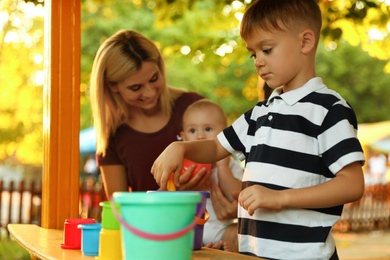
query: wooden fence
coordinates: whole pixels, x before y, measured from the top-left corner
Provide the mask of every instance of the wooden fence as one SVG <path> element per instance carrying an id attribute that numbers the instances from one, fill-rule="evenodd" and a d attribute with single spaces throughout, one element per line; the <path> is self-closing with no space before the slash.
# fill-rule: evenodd
<path id="1" fill-rule="evenodd" d="M 27 223 L 40 225 L 41 221 L 41 183 L 37 181 L 27 181 L 23 180 L 18 182 L 14 181 L 5 182 L 0 179 L 0 231 L 1 229 L 0 238 L 2 238 L 5 233 L 8 237 L 8 231 L 6 227 L 10 223 Z"/>
<path id="2" fill-rule="evenodd" d="M 364 195 L 360 200 L 345 205 L 340 219 L 333 228 L 333 230 L 341 232 L 357 232 L 379 230 L 385 230 L 389 228 L 390 220 L 390 183 L 385 184 L 381 184 L 366 186 Z"/>
<path id="3" fill-rule="evenodd" d="M 0 180 L 0 239 L 9 235 L 7 228 L 8 224 L 12 223 L 35 224 L 40 226 L 41 222 L 41 199 L 42 192 L 41 185 L 41 181 L 29 181 L 23 180 L 19 182 L 14 181 L 10 181 L 6 183 L 2 180 Z M 90 177 L 80 180 L 79 217 L 85 218 L 86 217 L 93 218 L 100 222 L 101 220 L 101 208 L 99 203 L 105 199 L 104 191 L 101 180 Z"/>
<path id="4" fill-rule="evenodd" d="M 80 181 L 80 186 L 79 213 L 80 217 L 85 218 L 92 218 L 96 219 L 99 223 L 101 220 L 101 208 L 99 204 L 101 201 L 105 201 L 106 199 L 102 182 L 99 175 L 99 177 L 87 176 Z"/>

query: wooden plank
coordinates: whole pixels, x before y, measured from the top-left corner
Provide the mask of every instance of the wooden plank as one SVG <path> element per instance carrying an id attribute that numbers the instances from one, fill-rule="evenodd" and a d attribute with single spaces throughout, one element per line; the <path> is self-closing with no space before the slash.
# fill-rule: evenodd
<path id="1" fill-rule="evenodd" d="M 96 258 L 89 256 L 83 256 L 80 250 L 62 249 L 60 245 L 63 243 L 63 231 L 54 229 L 47 229 L 41 228 L 36 225 L 28 224 L 9 224 L 8 229 L 10 233 L 17 242 L 28 251 L 33 259 L 35 258 L 49 260 L 55 260 L 60 259 L 66 260 L 70 259 L 75 260 L 91 260 Z"/>
<path id="2" fill-rule="evenodd" d="M 29 251 L 33 257 L 50 260 L 66 260 L 70 259 L 75 260 L 83 260 L 96 259 L 93 257 L 83 256 L 81 250 L 69 250 L 63 249 L 59 246 L 63 241 L 63 230 L 47 229 L 41 228 L 35 225 L 27 224 L 9 224 L 8 229 L 11 234 L 19 244 Z M 252 257 L 239 254 L 207 248 L 201 248 L 203 249 L 193 251 L 192 260 L 248 260 L 259 259 L 261 258 Z"/>

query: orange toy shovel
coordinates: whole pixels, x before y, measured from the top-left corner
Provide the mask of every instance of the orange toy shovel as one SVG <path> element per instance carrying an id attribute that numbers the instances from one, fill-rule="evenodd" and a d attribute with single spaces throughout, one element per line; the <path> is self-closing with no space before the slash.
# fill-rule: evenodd
<path id="1" fill-rule="evenodd" d="M 173 176 L 174 176 L 173 173 L 170 175 L 170 177 L 167 183 L 167 190 L 170 191 L 176 191 L 176 188 L 174 183 Z"/>

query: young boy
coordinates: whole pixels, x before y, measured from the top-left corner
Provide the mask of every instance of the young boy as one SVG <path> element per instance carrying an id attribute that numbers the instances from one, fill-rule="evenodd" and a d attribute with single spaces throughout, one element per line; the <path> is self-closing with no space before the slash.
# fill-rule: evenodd
<path id="1" fill-rule="evenodd" d="M 362 169 L 364 158 L 362 149 L 356 135 L 357 129 L 357 121 L 354 111 L 341 96 L 324 85 L 321 78 L 316 77 L 315 66 L 315 56 L 321 28 L 321 12 L 314 0 L 262 0 L 254 2 L 244 14 L 240 33 L 250 53 L 259 76 L 274 90 L 269 99 L 259 103 L 252 109 L 244 114 L 213 140 L 185 142 L 174 142 L 157 158 L 152 168 L 152 174 L 163 189 L 171 172 L 175 173 L 174 181 L 177 186 L 183 157 L 201 163 L 220 160 L 230 153 L 242 156 L 246 161 L 242 190 L 239 196 L 238 221 L 239 229 L 238 240 L 240 253 L 275 259 L 338 259 L 335 243 L 330 230 L 342 213 L 343 204 L 357 200 L 361 197 L 364 191 L 364 181 Z"/>
<path id="2" fill-rule="evenodd" d="M 206 140 L 212 140 L 216 138 L 217 134 L 227 127 L 227 123 L 226 116 L 223 110 L 218 104 L 206 99 L 201 99 L 190 105 L 185 111 L 183 115 L 183 130 L 180 134 L 183 141 Z M 217 218 L 212 205 L 211 199 L 207 199 L 206 208 L 209 212 L 210 218 L 204 225 L 203 244 L 211 247 L 217 245 L 222 239 L 225 251 L 230 251 L 237 252 L 237 224 L 233 222 L 233 219 L 225 220 L 220 220 Z M 242 185 L 241 180 L 243 175 L 243 171 L 237 160 L 231 156 L 216 162 L 211 171 L 210 182 L 214 183 L 220 187 L 223 194 L 230 202 L 239 194 Z"/>

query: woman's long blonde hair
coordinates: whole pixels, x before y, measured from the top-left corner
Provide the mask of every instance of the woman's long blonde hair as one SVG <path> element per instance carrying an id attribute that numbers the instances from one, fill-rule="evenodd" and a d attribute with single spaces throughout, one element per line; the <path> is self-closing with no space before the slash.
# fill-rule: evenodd
<path id="1" fill-rule="evenodd" d="M 104 156 L 107 148 L 110 136 L 114 134 L 117 128 L 125 122 L 128 117 L 128 111 L 125 103 L 120 94 L 110 91 L 109 84 L 114 84 L 123 80 L 130 75 L 138 71 L 141 67 L 143 62 L 148 61 L 155 62 L 158 66 L 164 80 L 164 84 L 160 98 L 159 106 L 164 114 L 170 116 L 174 100 L 182 94 L 184 90 L 174 88 L 167 85 L 165 77 L 165 65 L 161 54 L 156 45 L 149 39 L 143 35 L 135 31 L 129 30 L 123 30 L 116 33 L 106 40 L 99 48 L 94 61 L 91 74 L 90 85 L 91 104 L 96 134 L 96 153 Z"/>

